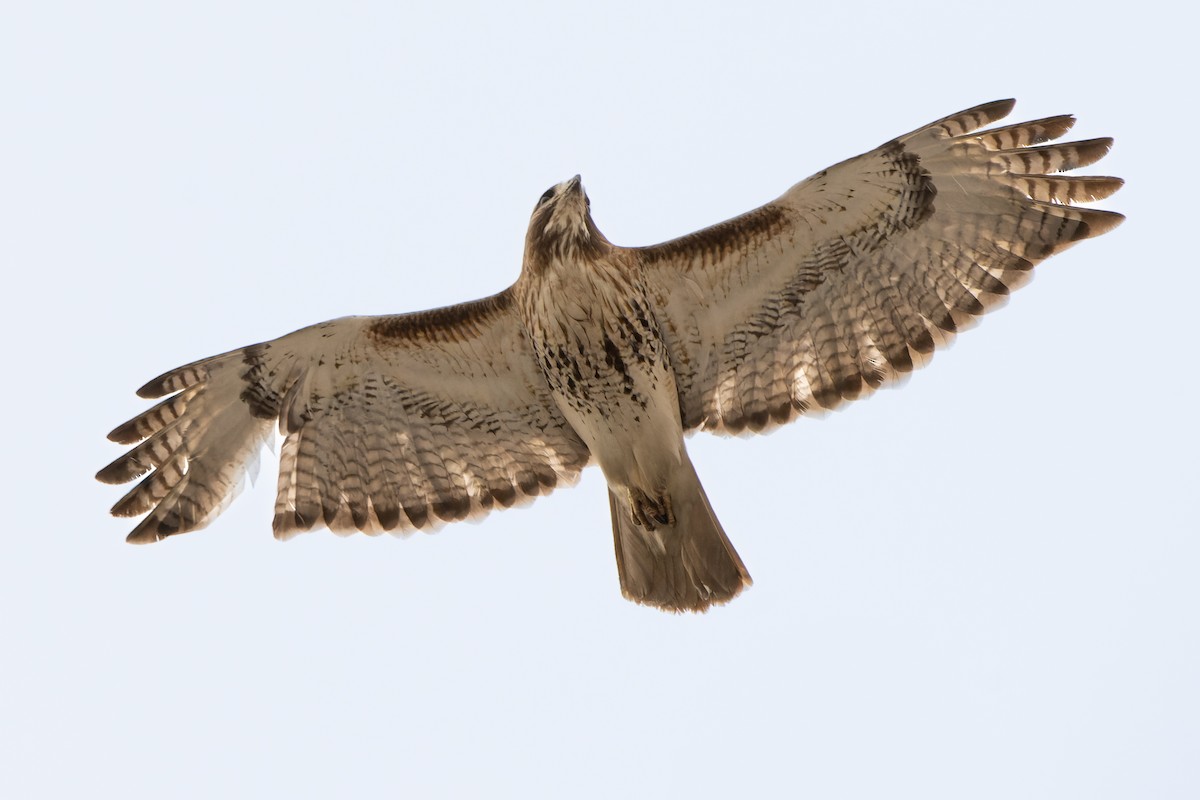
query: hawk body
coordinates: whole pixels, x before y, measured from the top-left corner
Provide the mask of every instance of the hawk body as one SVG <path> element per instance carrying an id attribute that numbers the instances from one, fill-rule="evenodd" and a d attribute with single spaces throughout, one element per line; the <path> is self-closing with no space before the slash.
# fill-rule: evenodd
<path id="1" fill-rule="evenodd" d="M 616 552 L 623 591 L 633 600 L 676 610 L 699 610 L 734 597 L 751 579 L 713 514 L 685 448 L 675 375 L 638 257 L 608 242 L 591 221 L 579 176 L 552 189 L 535 210 L 527 236 L 525 263 L 538 266 L 524 271 L 514 287 L 526 329 L 560 412 L 589 448 L 608 481 Z"/>
<path id="2" fill-rule="evenodd" d="M 627 598 L 671 610 L 700 610 L 735 597 L 751 579 L 713 513 L 683 443 L 687 431 L 756 432 L 866 395 L 926 363 L 934 351 L 1025 282 L 1037 261 L 1118 225 L 1121 215 L 1074 205 L 1106 197 L 1122 185 L 1118 178 L 1061 175 L 1103 157 L 1111 139 L 1047 145 L 1070 129 L 1074 118 L 1063 116 L 978 131 L 1011 111 L 1012 101 L 998 101 L 952 115 L 803 180 L 776 200 L 735 219 L 654 247 L 628 248 L 612 245 L 596 227 L 578 176 L 547 191 L 532 214 L 520 279 L 493 297 L 445 308 L 389 317 L 339 319 L 175 369 L 141 387 L 140 396 L 166 399 L 109 434 L 117 443 L 138 444 L 96 476 L 115 484 L 150 473 L 112 508 L 120 516 L 146 515 L 128 538 L 143 543 L 206 526 L 231 501 L 277 427 L 283 438 L 274 528 L 281 539 L 322 525 L 344 533 L 425 530 L 521 503 L 573 481 L 593 458 L 608 480 L 619 576 Z"/>
<path id="3" fill-rule="evenodd" d="M 557 187 L 551 202 L 535 211 L 526 248 L 526 261 L 543 261 L 544 269 L 525 271 L 514 287 L 525 327 L 560 412 L 585 441 L 610 482 L 625 486 L 641 481 L 662 482 L 664 474 L 678 465 L 682 446 L 682 431 L 674 376 L 637 260 L 618 250 L 584 224 L 587 209 L 578 177 Z M 552 210 L 556 215 L 575 212 L 571 227 L 556 230 L 549 221 L 542 227 L 538 215 L 550 218 Z M 586 245 L 558 242 L 565 235 L 588 239 Z"/>

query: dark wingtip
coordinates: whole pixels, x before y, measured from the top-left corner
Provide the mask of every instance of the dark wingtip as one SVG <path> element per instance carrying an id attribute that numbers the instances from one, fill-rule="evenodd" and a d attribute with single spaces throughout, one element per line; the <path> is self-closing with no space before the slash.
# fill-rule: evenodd
<path id="1" fill-rule="evenodd" d="M 131 462 L 124 454 L 100 470 L 95 474 L 95 478 L 100 482 L 111 485 L 118 485 L 129 481 L 143 474 L 150 469 L 150 465 L 142 465 L 136 462 Z"/>
<path id="2" fill-rule="evenodd" d="M 170 515 L 163 519 L 156 519 L 152 513 L 130 532 L 125 539 L 128 544 L 151 544 L 162 540 L 168 537 L 182 532 L 176 516 Z"/>
<path id="3" fill-rule="evenodd" d="M 157 525 L 153 522 L 152 517 L 147 517 L 130 532 L 126 538 L 126 542 L 130 544 L 149 544 L 159 541 L 162 537 L 158 536 Z"/>
<path id="4" fill-rule="evenodd" d="M 107 434 L 107 439 L 115 443 L 127 445 L 136 443 L 144 437 L 137 433 L 136 428 L 132 420 L 116 427 Z"/>
<path id="5" fill-rule="evenodd" d="M 1118 212 L 1096 209 L 1087 209 L 1084 213 L 1084 219 L 1071 238 L 1072 242 L 1094 237 L 1104 234 L 1114 229 L 1125 221 L 1125 216 Z"/>
<path id="6" fill-rule="evenodd" d="M 1016 98 L 1009 98 L 989 102 L 969 109 L 966 113 L 981 114 L 987 121 L 983 124 L 988 124 L 1007 117 L 1012 111 L 1016 103 Z"/>
<path id="7" fill-rule="evenodd" d="M 163 386 L 171 373 L 165 373 L 156 377 L 137 389 L 136 392 L 137 396 L 146 399 L 153 399 L 162 397 L 170 392 Z"/>

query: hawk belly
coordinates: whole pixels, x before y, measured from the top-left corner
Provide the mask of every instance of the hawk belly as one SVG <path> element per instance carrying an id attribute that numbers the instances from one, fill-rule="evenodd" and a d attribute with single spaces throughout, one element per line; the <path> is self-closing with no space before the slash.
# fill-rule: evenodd
<path id="1" fill-rule="evenodd" d="M 558 408 L 592 452 L 610 485 L 660 497 L 670 475 L 684 459 L 683 437 L 676 384 L 652 308 L 633 264 L 602 262 L 552 265 L 530 289 L 524 308 L 530 337 Z"/>

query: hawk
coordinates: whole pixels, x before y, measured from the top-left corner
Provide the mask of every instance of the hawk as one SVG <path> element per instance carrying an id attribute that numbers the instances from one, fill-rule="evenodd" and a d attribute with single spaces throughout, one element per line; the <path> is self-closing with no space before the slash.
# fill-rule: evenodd
<path id="1" fill-rule="evenodd" d="M 935 349 L 1028 280 L 1034 263 L 1121 223 L 1121 214 L 1073 205 L 1108 197 L 1123 184 L 1119 178 L 1060 175 L 1099 160 L 1113 144 L 1110 138 L 1046 145 L 1072 128 L 1071 115 L 979 130 L 1009 114 L 1015 102 L 1005 99 L 953 114 L 808 178 L 768 204 L 715 226 L 651 247 L 612 245 L 596 226 L 579 175 L 550 189 L 532 211 L 519 279 L 500 294 L 463 304 L 394 316 L 341 318 L 173 369 L 142 386 L 140 397 L 166 399 L 109 433 L 111 441 L 136 446 L 97 473 L 98 480 L 116 484 L 150 473 L 111 509 L 116 516 L 146 515 L 127 538 L 134 543 L 151 542 L 206 526 L 231 502 L 277 426 L 283 437 L 273 529 L 279 539 L 323 525 L 338 533 L 424 530 L 516 505 L 574 482 L 587 464 L 598 463 L 608 484 L 619 580 L 627 599 L 672 611 L 701 611 L 734 598 L 752 580 L 709 505 L 683 440 L 696 429 L 728 434 L 765 432 L 800 415 L 859 399 L 926 363 Z"/>

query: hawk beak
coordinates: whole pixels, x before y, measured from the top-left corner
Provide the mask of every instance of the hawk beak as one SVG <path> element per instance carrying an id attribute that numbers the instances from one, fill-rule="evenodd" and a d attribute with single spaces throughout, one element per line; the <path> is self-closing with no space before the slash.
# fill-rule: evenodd
<path id="1" fill-rule="evenodd" d="M 581 175 L 577 174 L 568 182 L 565 192 L 577 192 L 581 190 Z"/>

